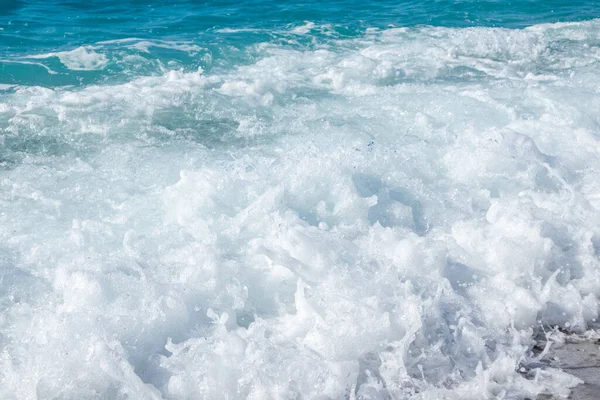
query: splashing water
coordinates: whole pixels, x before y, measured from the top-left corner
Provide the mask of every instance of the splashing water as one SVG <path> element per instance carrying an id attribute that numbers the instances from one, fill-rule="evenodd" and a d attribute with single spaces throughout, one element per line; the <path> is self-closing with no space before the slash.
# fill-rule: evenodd
<path id="1" fill-rule="evenodd" d="M 116 2 L 12 1 L 0 7 L 0 252 L 0 399 L 520 399 L 546 392 L 564 396 L 579 380 L 558 370 L 537 368 L 531 352 L 535 335 L 553 325 L 579 333 L 596 325 L 600 284 L 600 38 L 599 8 L 586 2 L 529 1 L 409 3 L 327 2 L 318 6 L 306 3 L 221 2 L 199 5 L 177 0 L 168 5 L 130 0 Z"/>

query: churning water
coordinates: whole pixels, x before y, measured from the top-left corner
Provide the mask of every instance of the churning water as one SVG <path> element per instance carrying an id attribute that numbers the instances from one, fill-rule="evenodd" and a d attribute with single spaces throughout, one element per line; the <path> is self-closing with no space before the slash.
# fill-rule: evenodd
<path id="1" fill-rule="evenodd" d="M 560 371 L 540 368 L 531 352 L 534 336 L 552 326 L 580 332 L 594 326 L 599 311 L 600 281 L 600 24 L 600 5 L 593 1 L 492 0 L 274 2 L 270 1 L 4 0 L 0 3 L 0 399 L 522 399 L 544 391 L 565 396 L 577 380 Z"/>

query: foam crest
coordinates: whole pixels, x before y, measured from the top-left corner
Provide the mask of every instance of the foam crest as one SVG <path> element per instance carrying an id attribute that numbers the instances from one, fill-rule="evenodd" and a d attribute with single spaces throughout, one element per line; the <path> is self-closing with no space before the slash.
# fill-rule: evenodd
<path id="1" fill-rule="evenodd" d="M 43 59 L 57 57 L 63 65 L 69 69 L 77 71 L 86 71 L 103 69 L 108 63 L 107 57 L 103 54 L 95 52 L 91 47 L 79 47 L 73 50 L 61 52 L 51 53 L 39 55 L 29 56 L 26 58 Z"/>

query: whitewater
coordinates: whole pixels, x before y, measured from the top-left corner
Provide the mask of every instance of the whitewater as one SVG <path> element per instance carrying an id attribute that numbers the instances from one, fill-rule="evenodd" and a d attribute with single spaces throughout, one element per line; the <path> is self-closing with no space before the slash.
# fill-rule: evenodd
<path id="1" fill-rule="evenodd" d="M 547 23 L 515 28 L 494 27 L 392 26 L 366 27 L 346 36 L 337 25 L 303 21 L 266 32 L 259 27 L 214 29 L 212 36 L 256 35 L 256 42 L 216 55 L 209 45 L 186 38 L 131 37 L 2 56 L 3 71 L 14 75 L 0 84 L 0 399 L 526 399 L 542 393 L 564 396 L 580 381 L 568 373 L 541 365 L 534 347 L 537 337 L 563 331 L 582 333 L 599 326 L 600 260 L 600 19 Z"/>

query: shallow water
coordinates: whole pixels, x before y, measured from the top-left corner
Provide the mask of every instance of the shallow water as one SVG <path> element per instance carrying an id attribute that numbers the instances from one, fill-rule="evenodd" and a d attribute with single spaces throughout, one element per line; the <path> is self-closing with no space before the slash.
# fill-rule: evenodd
<path id="1" fill-rule="evenodd" d="M 551 325 L 582 332 L 596 323 L 600 290 L 600 22 L 594 2 L 539 1 L 335 2 L 213 2 L 71 1 L 29 1 L 2 2 L 0 21 L 0 399 L 248 398 L 253 399 L 439 399 L 526 398 L 541 393 L 566 394 L 577 379 L 552 369 L 523 374 L 519 368 L 536 364 L 531 351 L 534 333 Z"/>

